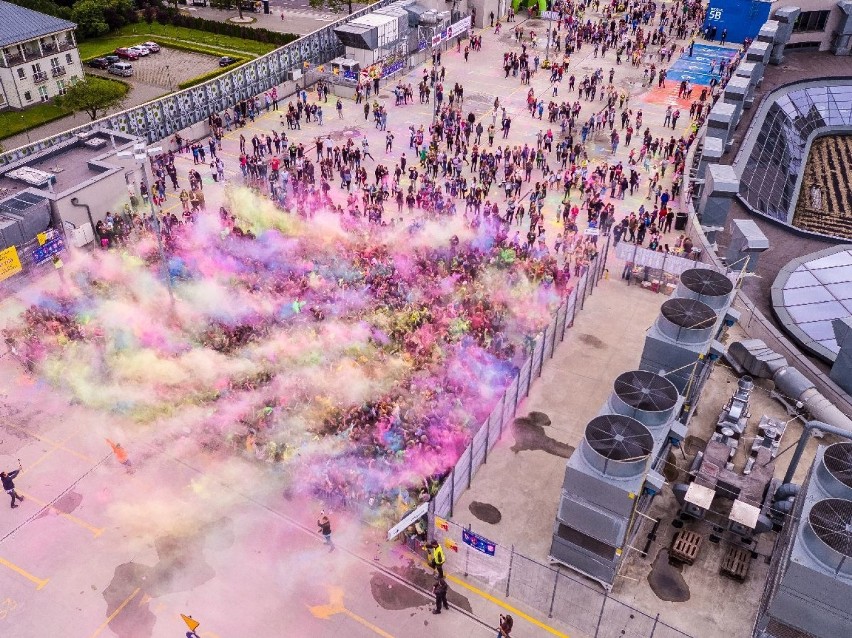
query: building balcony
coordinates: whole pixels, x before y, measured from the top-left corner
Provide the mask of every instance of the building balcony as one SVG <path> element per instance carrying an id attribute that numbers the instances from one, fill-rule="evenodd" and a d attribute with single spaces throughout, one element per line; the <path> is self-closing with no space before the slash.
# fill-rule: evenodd
<path id="1" fill-rule="evenodd" d="M 66 68 L 63 66 L 59 66 L 57 67 L 53 67 L 52 70 L 52 74 L 53 78 L 60 77 L 66 74 Z"/>
<path id="2" fill-rule="evenodd" d="M 76 48 L 75 42 L 68 40 L 60 41 L 57 49 L 61 52 L 67 51 Z"/>
<path id="3" fill-rule="evenodd" d="M 43 72 L 37 72 L 33 74 L 33 79 L 36 84 L 40 84 L 48 80 L 48 76 L 47 73 L 42 71 Z"/>

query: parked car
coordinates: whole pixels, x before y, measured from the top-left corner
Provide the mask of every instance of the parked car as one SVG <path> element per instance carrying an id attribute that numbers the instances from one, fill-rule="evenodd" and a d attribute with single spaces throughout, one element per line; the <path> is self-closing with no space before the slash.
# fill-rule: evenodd
<path id="1" fill-rule="evenodd" d="M 118 62 L 113 64 L 108 68 L 108 72 L 114 75 L 125 77 L 129 77 L 133 75 L 133 69 L 131 64 L 127 62 Z"/>
<path id="2" fill-rule="evenodd" d="M 114 53 L 119 57 L 123 59 L 136 60 L 140 57 L 138 53 L 127 48 L 117 48 Z"/>
<path id="3" fill-rule="evenodd" d="M 142 45 L 134 45 L 128 48 L 128 50 L 135 52 L 141 57 L 147 56 L 150 54 L 150 50 L 146 47 Z"/>
<path id="4" fill-rule="evenodd" d="M 109 55 L 105 56 L 105 58 L 109 66 L 110 65 L 114 64 L 120 61 L 120 58 L 116 55 Z"/>
<path id="5" fill-rule="evenodd" d="M 219 61 L 219 67 L 225 67 L 231 65 L 238 61 L 236 58 L 229 56 L 222 56 Z"/>
<path id="6" fill-rule="evenodd" d="M 90 67 L 98 69 L 106 69 L 110 66 L 110 62 L 104 57 L 98 57 L 100 58 L 95 58 L 91 60 L 87 63 Z"/>
<path id="7" fill-rule="evenodd" d="M 150 53 L 159 53 L 161 49 L 160 45 L 154 42 L 146 42 L 142 43 L 142 46 L 144 46 L 149 49 Z"/>

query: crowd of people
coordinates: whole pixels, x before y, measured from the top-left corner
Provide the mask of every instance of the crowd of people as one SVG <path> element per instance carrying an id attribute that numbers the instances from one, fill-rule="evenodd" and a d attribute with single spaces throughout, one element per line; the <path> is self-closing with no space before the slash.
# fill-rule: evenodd
<path id="1" fill-rule="evenodd" d="M 269 461 L 290 461 L 311 435 L 348 445 L 328 447 L 320 463 L 300 463 L 301 476 L 325 498 L 363 501 L 380 492 L 394 492 L 394 480 L 419 472 L 424 481 L 397 491 L 401 499 L 428 499 L 491 407 L 489 400 L 515 373 L 531 335 L 542 329 L 577 278 L 597 260 L 601 235 L 661 250 L 686 250 L 684 238 L 668 243 L 688 148 L 739 58 L 714 70 L 719 81 L 700 92 L 689 111 L 690 126 L 678 131 L 679 111 L 670 107 L 661 123 L 672 131 L 654 135 L 621 76 L 644 64 L 646 86 L 665 86 L 665 71 L 657 68 L 679 50 L 701 22 L 701 2 L 683 0 L 667 7 L 645 0 L 606 3 L 555 2 L 559 17 L 544 35 L 516 25 L 507 51 L 493 62 L 526 89 L 528 113 L 518 115 L 498 96 L 483 115 L 467 105 L 464 84 L 449 77 L 438 51 L 416 85 L 420 104 L 430 104 L 432 124 L 410 125 L 403 153 L 394 153 L 397 113 L 414 103 L 415 82 L 396 81 L 393 104 L 379 103 L 377 80 L 357 85 L 354 104 L 384 137 L 384 154 L 357 130 L 323 133 L 328 85 L 284 98 L 271 91 L 209 117 L 210 138 L 194 142 L 175 136 L 173 148 L 151 159 L 152 185 L 119 215 L 109 215 L 96 229 L 103 248 L 120 247 L 160 229 L 166 241 L 172 280 L 224 277 L 251 302 L 239 320 L 226 320 L 211 312 L 194 316 L 194 326 L 170 327 L 163 341 L 141 342 L 102 327 L 93 311 L 118 291 L 91 272 L 77 272 L 78 297 L 60 297 L 29 309 L 5 336 L 29 370 L 46 370 L 69 343 L 85 343 L 97 354 L 99 375 L 110 376 L 113 355 L 125 348 L 150 348 L 161 358 L 198 348 L 234 357 L 280 340 L 312 339 L 332 325 L 343 332 L 369 326 L 351 347 L 381 369 L 398 365 L 372 397 L 346 405 L 318 380 L 293 382 L 302 367 L 257 361 L 250 371 L 192 393 L 193 401 L 216 402 L 227 395 L 238 400 L 225 425 L 204 428 Z M 208 167 L 215 182 L 227 177 L 222 141 L 232 130 L 239 138 L 238 180 L 290 218 L 289 243 L 273 232 L 281 229 L 229 204 L 208 212 L 201 171 Z M 591 48 L 596 59 L 615 58 L 615 68 L 582 73 L 572 68 L 571 57 Z M 539 127 L 534 143 L 509 140 L 514 117 Z M 169 189 L 179 197 L 181 215 L 161 213 L 159 224 L 144 211 L 149 204 L 161 210 Z M 312 224 L 331 215 L 343 233 L 322 242 Z M 279 111 L 279 126 L 265 133 L 248 126 L 262 112 Z M 499 36 L 500 21 L 464 49 L 465 61 L 482 51 L 482 37 Z M 457 230 L 443 245 L 423 237 L 447 224 Z M 203 215 L 216 220 L 216 234 L 193 222 Z M 193 159 L 186 178 L 178 177 L 177 159 Z M 311 423 L 294 438 L 292 423 Z M 333 107 L 342 118 L 344 105 L 336 97 Z"/>

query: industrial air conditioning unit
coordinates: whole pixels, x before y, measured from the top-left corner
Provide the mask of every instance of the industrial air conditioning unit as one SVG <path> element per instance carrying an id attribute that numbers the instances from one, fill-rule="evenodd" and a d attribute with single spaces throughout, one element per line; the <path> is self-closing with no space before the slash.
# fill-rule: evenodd
<path id="1" fill-rule="evenodd" d="M 852 516 L 852 442 L 841 442 L 818 449 L 805 490 L 799 493 L 793 515 L 788 520 L 790 541 L 781 559 L 779 577 L 769 579 L 769 587 L 775 587 L 764 614 L 759 616 L 755 634 L 763 638 L 797 636 L 812 638 L 833 638 L 852 635 Z"/>
<path id="2" fill-rule="evenodd" d="M 665 378 L 647 371 L 630 371 L 619 376 L 614 383 L 614 391 L 598 416 L 588 423 L 583 440 L 567 462 L 561 497 L 553 532 L 550 559 L 587 576 L 610 588 L 614 582 L 637 502 L 643 491 L 655 493 L 663 487 L 664 479 L 650 468 L 665 445 L 682 400 L 673 384 Z"/>
<path id="3" fill-rule="evenodd" d="M 672 298 L 663 303 L 660 315 L 647 334 L 639 368 L 663 374 L 673 382 L 681 394 L 686 393 L 699 361 L 709 354 L 716 356 L 724 353 L 724 346 L 714 340 L 720 330 L 723 318 L 728 326 L 736 320 L 736 312 L 730 309 L 734 288 L 732 282 L 722 273 L 706 268 L 695 268 L 684 271 Z"/>

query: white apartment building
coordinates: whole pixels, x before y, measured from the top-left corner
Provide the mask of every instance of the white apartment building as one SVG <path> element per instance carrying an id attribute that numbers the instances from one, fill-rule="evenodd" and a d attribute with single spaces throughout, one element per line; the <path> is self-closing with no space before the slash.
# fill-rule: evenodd
<path id="1" fill-rule="evenodd" d="M 75 23 L 37 12 L 0 0 L 0 108 L 23 109 L 63 94 L 69 85 L 83 78 L 83 69 L 74 35 Z"/>

